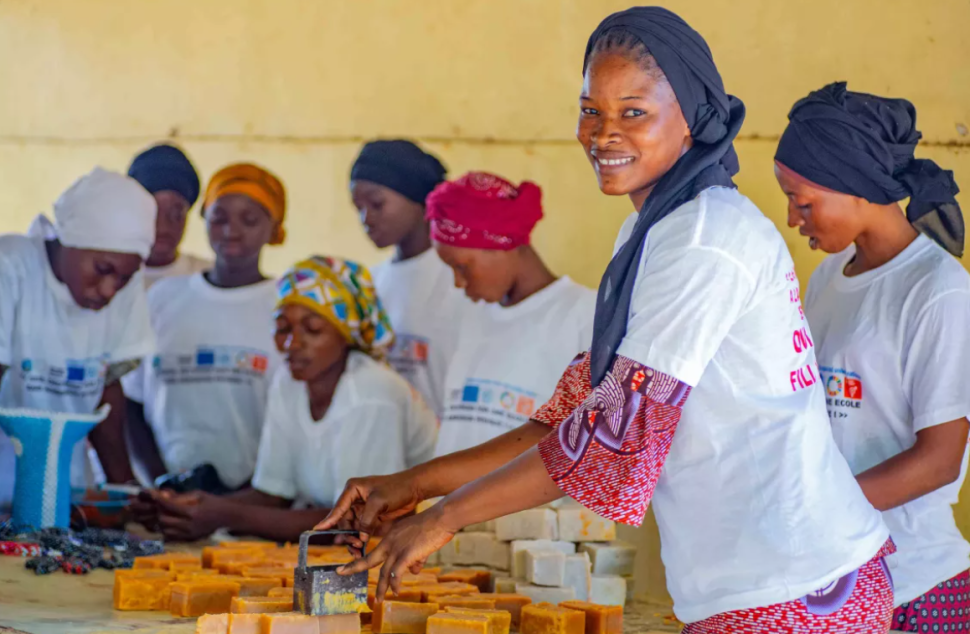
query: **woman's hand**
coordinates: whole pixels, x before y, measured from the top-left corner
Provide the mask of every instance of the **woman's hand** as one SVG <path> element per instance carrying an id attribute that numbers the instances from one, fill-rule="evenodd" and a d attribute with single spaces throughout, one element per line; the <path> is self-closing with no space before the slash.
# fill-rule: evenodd
<path id="1" fill-rule="evenodd" d="M 155 493 L 153 497 L 158 511 L 158 525 L 165 538 L 181 541 L 193 541 L 208 536 L 220 527 L 228 526 L 231 522 L 229 517 L 236 509 L 238 505 L 230 500 L 203 492 L 198 491 L 179 495 L 166 496 Z"/>
<path id="2" fill-rule="evenodd" d="M 359 551 L 370 537 L 387 530 L 385 524 L 413 512 L 422 498 L 412 478 L 405 472 L 388 476 L 377 476 L 350 479 L 347 483 L 344 491 L 326 519 L 316 526 L 315 530 L 327 530 L 335 527 L 360 532 L 360 540 L 352 538 L 341 540 Z"/>
<path id="3" fill-rule="evenodd" d="M 377 547 L 365 557 L 338 569 L 338 574 L 352 574 L 373 568 L 383 563 L 376 593 L 376 597 L 385 597 L 389 587 L 395 594 L 400 591 L 402 575 L 408 571 L 417 574 L 424 565 L 428 557 L 450 541 L 458 529 L 447 525 L 441 505 L 436 505 L 425 512 L 397 521 Z"/>

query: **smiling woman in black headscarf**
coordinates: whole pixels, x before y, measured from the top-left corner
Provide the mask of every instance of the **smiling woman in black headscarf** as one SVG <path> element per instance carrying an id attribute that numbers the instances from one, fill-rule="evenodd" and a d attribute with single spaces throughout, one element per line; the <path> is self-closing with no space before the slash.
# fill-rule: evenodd
<path id="1" fill-rule="evenodd" d="M 806 296 L 805 311 L 814 335 L 821 374 L 831 397 L 829 409 L 836 438 L 869 501 L 883 513 L 899 551 L 891 557 L 897 606 L 892 627 L 902 631 L 958 631 L 970 614 L 970 545 L 957 528 L 952 512 L 963 478 L 961 471 L 968 438 L 970 403 L 970 275 L 952 256 L 963 252 L 964 226 L 953 175 L 929 160 L 913 158 L 920 135 L 915 126 L 915 109 L 909 101 L 846 91 L 846 83 L 833 83 L 796 102 L 776 153 L 776 176 L 789 201 L 789 224 L 808 237 L 811 247 L 831 254 L 814 272 Z M 897 201 L 909 198 L 905 214 Z"/>
<path id="2" fill-rule="evenodd" d="M 577 133 L 604 194 L 629 196 L 636 211 L 622 228 L 617 250 L 600 284 L 592 349 L 568 367 L 553 397 L 524 426 L 479 447 L 441 458 L 394 477 L 352 480 L 325 526 L 342 521 L 367 534 L 426 498 L 445 494 L 444 500 L 416 517 L 399 520 L 376 549 L 344 572 L 384 564 L 377 596 L 450 540 L 461 527 L 570 496 L 600 516 L 637 526 L 652 500 L 661 534 L 663 557 L 676 613 L 691 633 L 760 631 L 870 633 L 888 629 L 893 594 L 880 557 L 893 548 L 879 514 L 866 500 L 832 439 L 810 337 L 800 311 L 793 262 L 777 229 L 731 182 L 739 166 L 732 144 L 744 117 L 743 103 L 726 93 L 706 41 L 677 15 L 658 7 L 638 7 L 609 16 L 587 42 Z"/>

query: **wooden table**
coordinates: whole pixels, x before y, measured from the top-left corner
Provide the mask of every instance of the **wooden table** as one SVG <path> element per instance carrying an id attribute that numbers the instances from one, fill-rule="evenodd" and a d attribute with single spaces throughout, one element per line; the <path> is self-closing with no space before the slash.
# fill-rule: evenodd
<path id="1" fill-rule="evenodd" d="M 113 573 L 101 570 L 92 571 L 89 575 L 69 575 L 59 572 L 43 576 L 37 576 L 24 568 L 24 560 L 18 557 L 0 556 L 0 633 L 23 632 L 31 634 L 103 634 L 124 632 L 139 634 L 193 634 L 195 630 L 195 619 L 177 619 L 164 612 L 120 612 L 112 609 Z M 644 634 L 679 631 L 678 626 L 662 618 L 670 613 L 670 607 L 641 603 L 635 603 L 628 606 L 625 616 L 627 634 Z"/>

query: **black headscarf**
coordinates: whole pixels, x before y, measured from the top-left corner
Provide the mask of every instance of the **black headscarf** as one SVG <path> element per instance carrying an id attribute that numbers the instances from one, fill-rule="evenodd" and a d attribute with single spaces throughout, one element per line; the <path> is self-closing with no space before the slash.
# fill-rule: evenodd
<path id="1" fill-rule="evenodd" d="M 659 7 L 635 7 L 606 17 L 589 38 L 583 66 L 584 72 L 597 42 L 608 29 L 620 28 L 635 35 L 651 53 L 673 89 L 690 130 L 694 144 L 658 182 L 640 210 L 630 238 L 615 255 L 607 268 L 599 287 L 591 352 L 591 377 L 593 386 L 598 385 L 610 369 L 626 330 L 633 290 L 646 236 L 650 228 L 682 204 L 692 199 L 705 189 L 716 186 L 735 188 L 731 177 L 739 171 L 738 159 L 732 144 L 741 127 L 745 112 L 743 103 L 735 97 L 727 94 L 709 48 L 703 38 L 676 14 Z"/>
<path id="2" fill-rule="evenodd" d="M 922 135 L 916 128 L 915 107 L 906 99 L 890 99 L 846 90 L 846 82 L 837 82 L 813 92 L 796 103 L 789 114 L 790 122 L 781 139 L 774 159 L 808 180 L 833 190 L 884 205 L 910 198 L 905 214 L 912 224 L 958 258 L 963 255 L 964 243 L 964 220 L 955 196 L 959 191 L 951 171 L 943 170 L 933 160 L 914 159 L 914 150 Z"/>
<path id="3" fill-rule="evenodd" d="M 128 171 L 128 175 L 136 180 L 150 193 L 154 194 L 160 191 L 169 190 L 179 193 L 188 201 L 190 207 L 197 201 L 200 191 L 200 181 L 194 166 L 182 150 L 172 145 L 160 144 L 147 149 L 135 157 Z"/>
<path id="4" fill-rule="evenodd" d="M 350 179 L 371 181 L 389 188 L 417 203 L 424 204 L 426 198 L 437 185 L 444 181 L 447 170 L 437 157 L 424 151 L 410 140 L 375 140 L 364 145 L 351 170 Z"/>

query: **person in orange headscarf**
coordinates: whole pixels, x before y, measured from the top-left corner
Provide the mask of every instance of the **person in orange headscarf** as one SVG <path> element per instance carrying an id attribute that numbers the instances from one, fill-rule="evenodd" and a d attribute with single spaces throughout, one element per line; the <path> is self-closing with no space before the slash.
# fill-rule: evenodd
<path id="1" fill-rule="evenodd" d="M 253 473 L 271 376 L 281 360 L 266 318 L 276 303 L 274 282 L 259 269 L 263 247 L 283 243 L 286 202 L 285 189 L 278 178 L 263 168 L 250 164 L 234 164 L 221 169 L 211 179 L 204 194 L 202 210 L 209 240 L 216 259 L 211 271 L 161 280 L 150 288 L 147 299 L 158 344 L 156 353 L 125 379 L 124 388 L 129 401 L 129 420 L 148 479 L 191 471 L 203 467 L 218 477 L 213 492 L 223 492 L 247 485 Z M 153 504 L 146 502 L 137 508 L 140 520 L 154 528 Z"/>

